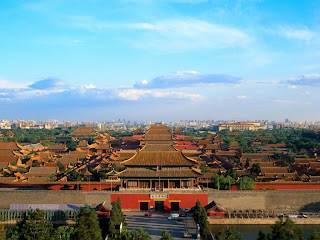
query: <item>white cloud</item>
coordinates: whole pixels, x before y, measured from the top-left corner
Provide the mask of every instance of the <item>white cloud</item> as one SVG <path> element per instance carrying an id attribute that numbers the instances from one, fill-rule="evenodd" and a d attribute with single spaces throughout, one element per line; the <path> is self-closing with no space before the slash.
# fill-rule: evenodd
<path id="1" fill-rule="evenodd" d="M 304 74 L 306 75 L 302 75 L 296 78 L 293 78 L 285 82 L 288 83 L 292 86 L 320 86 L 320 74 Z M 297 87 L 293 87 L 291 88 L 295 88 Z"/>
<path id="2" fill-rule="evenodd" d="M 205 21 L 194 19 L 173 19 L 169 20 L 164 20 L 152 23 L 142 22 L 144 23 L 135 23 L 126 25 L 130 28 L 142 31 L 144 34 L 140 40 L 133 42 L 136 47 L 153 50 L 168 51 L 175 51 L 195 49 L 219 49 L 237 46 L 244 46 L 251 41 L 250 37 L 244 32 L 238 29 L 216 24 L 213 24 Z"/>
<path id="3" fill-rule="evenodd" d="M 89 84 L 84 86 L 86 89 L 92 89 L 96 88 L 96 86 L 92 84 Z"/>
<path id="4" fill-rule="evenodd" d="M 295 85 L 289 85 L 288 88 L 296 89 L 299 88 Z"/>
<path id="5" fill-rule="evenodd" d="M 239 29 L 222 25 L 215 24 L 205 21 L 192 18 L 186 19 L 169 19 L 152 22 L 146 22 L 126 23 L 102 21 L 90 16 L 68 16 L 67 20 L 72 26 L 92 31 L 108 31 L 112 30 L 116 31 L 127 30 L 131 30 L 135 32 L 135 38 L 129 38 L 130 34 L 126 34 L 126 42 L 138 48 L 150 50 L 154 51 L 167 52 L 187 50 L 212 49 L 220 49 L 238 46 L 244 46 L 251 42 L 251 38 L 243 31 Z"/>
<path id="6" fill-rule="evenodd" d="M 307 42 L 317 37 L 317 33 L 316 32 L 309 29 L 308 27 L 304 26 L 288 26 L 280 25 L 271 30 L 267 30 L 267 32 L 289 39 L 306 41 Z"/>
<path id="7" fill-rule="evenodd" d="M 14 82 L 6 80 L 1 80 L 0 78 L 0 89 L 16 89 L 25 88 L 31 83 L 25 82 Z"/>
<path id="8" fill-rule="evenodd" d="M 141 83 L 143 85 L 147 85 L 148 83 L 148 81 L 146 80 L 142 80 Z"/>
<path id="9" fill-rule="evenodd" d="M 241 96 L 237 96 L 237 98 L 241 100 L 248 99 L 248 96 L 243 96 L 245 95 Z"/>
<path id="10" fill-rule="evenodd" d="M 122 100 L 136 101 L 142 99 L 146 99 L 150 100 L 154 99 L 166 99 L 170 100 L 185 99 L 191 101 L 198 101 L 204 98 L 198 94 L 193 94 L 177 91 L 170 91 L 158 89 L 139 89 L 132 87 L 107 87 L 99 88 L 91 83 L 83 86 L 73 87 L 69 86 L 59 79 L 48 78 L 33 83 L 24 88 L 3 88 L 0 94 L 1 101 L 9 100 L 16 101 L 26 101 L 24 100 L 32 101 L 38 99 L 39 104 L 43 101 L 39 99 L 47 99 L 42 102 L 52 101 L 56 104 L 61 104 L 73 102 L 80 105 L 89 103 L 90 102 L 94 104 L 101 104 L 106 101 L 110 102 Z M 144 80 L 143 84 L 148 84 L 148 81 Z"/>
<path id="11" fill-rule="evenodd" d="M 71 43 L 80 44 L 78 43 L 83 43 L 83 40 L 76 39 L 71 41 L 73 42 Z"/>
<path id="12" fill-rule="evenodd" d="M 142 98 L 152 97 L 153 98 L 161 98 L 180 99 L 188 99 L 194 101 L 204 100 L 202 96 L 197 94 L 190 94 L 182 92 L 174 91 L 173 91 L 153 90 L 137 89 L 131 88 L 133 89 L 124 89 L 118 90 L 118 96 L 124 99 L 129 100 L 138 100 Z"/>
<path id="13" fill-rule="evenodd" d="M 172 88 L 177 88 L 190 87 L 199 85 L 204 84 L 206 85 L 211 84 L 236 84 L 240 82 L 241 78 L 233 76 L 222 74 L 201 74 L 195 71 L 179 71 L 173 74 L 160 76 L 155 78 L 150 81 L 146 81 L 144 80 L 134 85 L 135 88 L 155 89 Z"/>
<path id="14" fill-rule="evenodd" d="M 295 104 L 296 102 L 291 100 L 281 99 L 275 99 L 277 100 L 273 100 L 273 102 L 285 104 Z"/>
<path id="15" fill-rule="evenodd" d="M 47 90 L 64 89 L 68 87 L 64 82 L 58 79 L 54 78 L 48 78 L 46 79 L 40 80 L 28 86 L 29 88 L 39 90 Z"/>

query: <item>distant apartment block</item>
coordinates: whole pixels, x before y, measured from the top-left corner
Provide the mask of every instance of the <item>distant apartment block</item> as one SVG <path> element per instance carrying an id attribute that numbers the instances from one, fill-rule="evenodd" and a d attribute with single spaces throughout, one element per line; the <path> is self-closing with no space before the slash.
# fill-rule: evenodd
<path id="1" fill-rule="evenodd" d="M 220 124 L 219 129 L 219 131 L 223 130 L 236 131 L 246 131 L 244 130 L 255 131 L 261 129 L 265 129 L 265 126 L 260 122 L 238 122 L 236 123 L 232 122 L 228 122 L 230 123 L 226 123 Z"/>

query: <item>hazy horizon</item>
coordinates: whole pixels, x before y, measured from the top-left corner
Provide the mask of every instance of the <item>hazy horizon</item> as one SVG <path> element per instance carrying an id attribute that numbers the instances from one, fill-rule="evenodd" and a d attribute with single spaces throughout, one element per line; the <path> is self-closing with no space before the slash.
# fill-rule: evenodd
<path id="1" fill-rule="evenodd" d="M 79 121 L 85 119 L 95 121 L 109 121 L 120 118 L 134 121 L 153 120 L 178 121 L 184 119 L 233 119 L 242 120 L 265 119 L 277 121 L 320 121 L 320 114 L 317 110 L 320 100 L 320 1 L 230 0 L 112 0 L 108 1 L 94 0 L 57 0 L 17 1 L 5 0 L 1 2 L 0 15 L 0 119 L 32 119 L 37 120 L 52 119 Z"/>

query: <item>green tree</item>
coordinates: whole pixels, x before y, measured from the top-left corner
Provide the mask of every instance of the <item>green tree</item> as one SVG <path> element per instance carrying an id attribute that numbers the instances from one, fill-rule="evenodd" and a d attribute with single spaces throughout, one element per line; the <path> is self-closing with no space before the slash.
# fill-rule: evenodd
<path id="1" fill-rule="evenodd" d="M 246 162 L 244 167 L 247 168 L 249 167 L 251 159 L 249 158 L 247 158 Z"/>
<path id="2" fill-rule="evenodd" d="M 74 171 L 71 172 L 70 177 L 70 181 L 80 181 L 83 176 L 78 172 L 74 170 Z"/>
<path id="3" fill-rule="evenodd" d="M 50 239 L 53 227 L 51 223 L 49 221 L 45 220 L 45 212 L 38 209 L 35 210 L 28 210 L 22 221 L 18 223 L 18 231 L 20 236 L 19 240 L 35 240 L 33 239 L 42 240 L 46 240 Z"/>
<path id="4" fill-rule="evenodd" d="M 245 176 L 243 177 L 242 177 L 238 180 L 237 185 L 238 189 L 241 190 L 253 190 L 255 186 L 254 181 L 252 178 Z"/>
<path id="5" fill-rule="evenodd" d="M 118 240 L 151 240 L 151 236 L 146 232 L 142 229 L 136 230 L 135 229 L 130 232 L 125 228 L 124 227 L 121 233 L 122 234 L 115 234 L 113 238 L 111 239 Z"/>
<path id="6" fill-rule="evenodd" d="M 59 161 L 58 160 L 57 165 L 59 169 L 59 172 L 64 173 L 66 172 L 65 168 L 67 168 Z"/>
<path id="7" fill-rule="evenodd" d="M 113 235 L 114 234 L 116 233 L 116 229 L 114 221 L 113 222 L 110 218 L 108 225 L 108 232 Z"/>
<path id="8" fill-rule="evenodd" d="M 162 232 L 160 240 L 174 240 L 170 233 L 166 230 L 162 230 L 164 231 Z"/>
<path id="9" fill-rule="evenodd" d="M 67 226 L 59 226 L 54 232 L 53 236 L 53 240 L 72 240 L 74 238 L 75 232 L 75 228 Z"/>
<path id="10" fill-rule="evenodd" d="M 201 164 L 200 169 L 202 173 L 210 172 L 210 171 L 206 165 L 205 164 Z"/>
<path id="11" fill-rule="evenodd" d="M 102 235 L 101 230 L 99 225 L 98 216 L 96 212 L 96 211 L 89 209 L 89 207 L 84 207 L 83 209 L 82 207 L 78 216 L 77 221 L 75 235 L 74 239 L 89 240 L 102 240 Z"/>
<path id="12" fill-rule="evenodd" d="M 78 145 L 77 142 L 67 142 L 66 147 L 67 147 L 69 151 L 75 151 Z"/>
<path id="13" fill-rule="evenodd" d="M 24 164 L 29 160 L 31 159 L 31 156 L 29 155 L 25 155 L 23 159 L 22 160 L 23 165 Z"/>
<path id="14" fill-rule="evenodd" d="M 295 225 L 292 220 L 287 217 L 287 218 L 280 217 L 278 221 L 271 227 L 273 231 L 269 234 L 263 233 L 264 232 L 259 232 L 259 236 L 258 240 L 280 240 L 278 239 L 285 240 L 305 240 L 302 229 L 296 226 Z"/>
<path id="15" fill-rule="evenodd" d="M 205 237 L 204 238 L 210 235 L 211 233 L 210 226 L 209 224 L 207 215 L 205 210 L 201 205 L 200 201 L 198 200 L 194 208 L 193 217 L 196 223 L 199 224 L 200 228 L 200 233 L 201 237 Z"/>
<path id="16" fill-rule="evenodd" d="M 17 226 L 16 228 L 9 229 L 6 234 L 6 240 L 19 240 L 19 234 Z"/>
<path id="17" fill-rule="evenodd" d="M 116 202 L 113 202 L 111 203 L 112 207 L 110 215 L 109 224 L 109 231 L 111 234 L 115 234 L 116 230 L 117 227 L 118 229 L 120 225 L 123 221 L 123 213 L 121 207 L 121 202 L 119 197 Z"/>
<path id="18" fill-rule="evenodd" d="M 151 240 L 151 236 L 145 231 L 141 228 L 140 228 L 137 233 L 137 238 L 133 238 L 133 237 L 132 235 L 132 239 L 143 240 Z"/>
<path id="19" fill-rule="evenodd" d="M 259 175 L 261 171 L 260 164 L 258 163 L 254 163 L 251 167 L 250 171 L 253 173 L 256 173 L 254 174 Z"/>
<path id="20" fill-rule="evenodd" d="M 32 167 L 40 167 L 41 164 L 40 163 L 38 160 L 34 160 L 32 163 Z"/>
<path id="21" fill-rule="evenodd" d="M 236 231 L 234 227 L 227 227 L 222 230 L 216 235 L 216 239 L 219 240 L 242 240 L 243 238 L 241 234 L 240 233 Z"/>
<path id="22" fill-rule="evenodd" d="M 309 240 L 320 240 L 320 232 L 314 231 L 313 232 L 310 237 Z"/>

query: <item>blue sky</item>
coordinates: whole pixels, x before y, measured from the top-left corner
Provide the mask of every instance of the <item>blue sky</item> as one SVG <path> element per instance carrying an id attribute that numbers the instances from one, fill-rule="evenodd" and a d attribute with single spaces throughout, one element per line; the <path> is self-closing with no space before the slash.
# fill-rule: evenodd
<path id="1" fill-rule="evenodd" d="M 278 0 L 75 0 L 50 0 L 44 1 L 0 0 L 0 118 L 46 119 L 107 121 L 120 118 L 135 120 L 223 119 L 253 120 L 257 119 L 282 120 L 286 118 L 297 121 L 319 121 L 320 83 L 320 1 Z"/>

